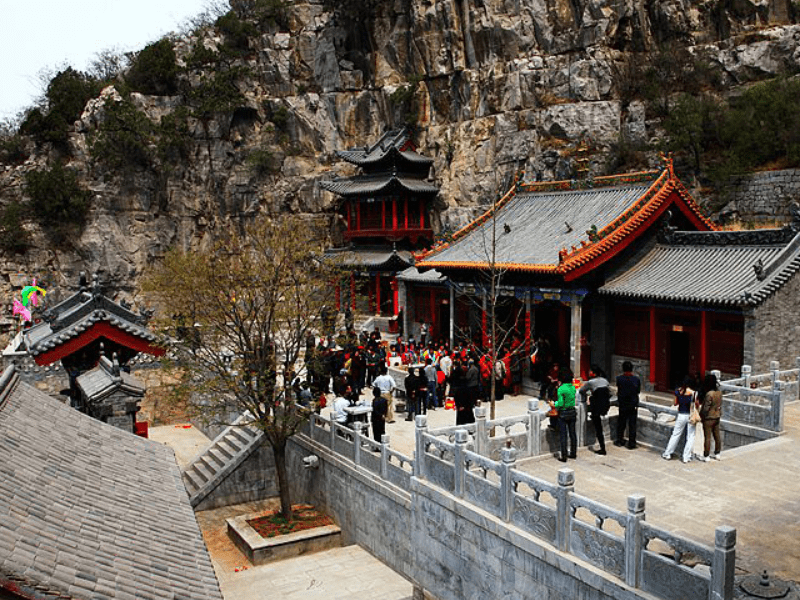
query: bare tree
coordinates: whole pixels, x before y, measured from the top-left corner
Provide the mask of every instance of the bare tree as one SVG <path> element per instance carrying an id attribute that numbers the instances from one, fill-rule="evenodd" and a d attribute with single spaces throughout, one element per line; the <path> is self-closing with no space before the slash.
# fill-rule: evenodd
<path id="1" fill-rule="evenodd" d="M 183 371 L 189 406 L 198 415 L 215 423 L 230 424 L 230 411 L 247 416 L 243 425 L 256 426 L 264 432 L 274 455 L 283 517 L 291 519 L 291 507 L 285 454 L 287 441 L 307 419 L 308 411 L 297 405 L 292 395 L 291 378 L 301 367 L 300 360 L 307 334 L 319 330 L 323 306 L 332 302 L 335 267 L 323 258 L 323 238 L 313 224 L 297 217 L 285 216 L 275 219 L 261 219 L 251 226 L 224 236 L 208 249 L 195 252 L 171 251 L 149 276 L 145 289 L 156 297 L 162 307 L 168 307 L 160 321 L 172 334 L 184 336 L 184 343 L 176 345 L 178 356 L 177 364 Z"/>

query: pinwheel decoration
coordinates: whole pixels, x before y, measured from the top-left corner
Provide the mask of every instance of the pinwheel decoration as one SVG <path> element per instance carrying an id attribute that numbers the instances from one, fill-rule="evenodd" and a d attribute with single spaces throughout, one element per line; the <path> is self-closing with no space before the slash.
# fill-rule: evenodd
<path id="1" fill-rule="evenodd" d="M 40 287 L 36 285 L 36 279 L 34 279 L 32 285 L 24 287 L 21 293 L 22 301 L 14 298 L 13 307 L 13 315 L 20 315 L 24 321 L 28 322 L 32 321 L 32 318 L 29 306 L 38 306 L 38 295 L 40 292 L 42 296 L 46 296 L 46 291 Z"/>

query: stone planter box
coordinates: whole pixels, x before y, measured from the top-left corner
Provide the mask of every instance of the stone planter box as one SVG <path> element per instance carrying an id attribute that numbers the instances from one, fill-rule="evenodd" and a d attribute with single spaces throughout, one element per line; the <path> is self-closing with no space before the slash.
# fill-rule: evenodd
<path id="1" fill-rule="evenodd" d="M 341 537 L 341 529 L 336 525 L 330 525 L 311 529 L 271 538 L 264 538 L 246 522 L 264 515 L 258 513 L 254 513 L 226 519 L 228 534 L 234 543 L 247 557 L 254 566 L 342 546 Z"/>

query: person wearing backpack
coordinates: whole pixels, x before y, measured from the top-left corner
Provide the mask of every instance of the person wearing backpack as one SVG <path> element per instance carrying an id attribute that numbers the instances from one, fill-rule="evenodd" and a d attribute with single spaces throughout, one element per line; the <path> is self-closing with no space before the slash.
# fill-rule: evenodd
<path id="1" fill-rule="evenodd" d="M 589 373 L 590 379 L 581 387 L 579 391 L 582 401 L 587 404 L 591 420 L 599 446 L 599 450 L 594 451 L 600 455 L 606 455 L 605 441 L 604 437 L 602 419 L 608 412 L 610 405 L 610 394 L 609 383 L 605 376 L 604 372 L 596 365 L 591 365 Z M 587 398 L 587 393 L 591 396 Z"/>

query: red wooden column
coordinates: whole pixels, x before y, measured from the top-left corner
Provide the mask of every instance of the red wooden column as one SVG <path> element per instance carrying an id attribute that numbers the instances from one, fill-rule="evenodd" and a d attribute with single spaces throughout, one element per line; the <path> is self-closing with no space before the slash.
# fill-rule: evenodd
<path id="1" fill-rule="evenodd" d="M 404 229 L 407 230 L 408 228 L 408 198 L 407 196 L 403 198 L 404 202 Z"/>
<path id="2" fill-rule="evenodd" d="M 399 300 L 398 283 L 396 279 L 392 277 L 390 284 L 392 291 L 392 314 L 397 315 L 399 311 Z"/>
<path id="3" fill-rule="evenodd" d="M 381 214 L 382 212 L 381 221 L 381 228 L 385 230 L 386 228 L 387 230 L 386 215 L 386 202 L 385 200 L 381 200 Z"/>
<path id="4" fill-rule="evenodd" d="M 376 292 L 375 296 L 376 300 L 375 305 L 376 303 L 374 314 L 380 314 L 381 308 L 381 288 L 380 284 L 381 276 L 379 272 L 375 278 L 375 286 Z"/>
<path id="5" fill-rule="evenodd" d="M 350 297 L 351 309 L 354 314 L 356 311 L 356 293 L 355 274 L 351 272 L 350 277 Z"/>
<path id="6" fill-rule="evenodd" d="M 419 228 L 421 229 L 425 229 L 424 224 L 425 210 L 424 210 L 422 202 L 418 200 L 418 204 L 420 213 Z"/>
<path id="7" fill-rule="evenodd" d="M 704 310 L 701 311 L 700 328 L 700 373 L 704 376 L 708 369 L 708 312 Z"/>
<path id="8" fill-rule="evenodd" d="M 396 231 L 398 228 L 397 203 L 398 197 L 394 196 L 392 198 L 392 229 Z"/>
<path id="9" fill-rule="evenodd" d="M 650 306 L 649 314 L 649 359 L 650 362 L 649 381 L 655 385 L 656 380 L 658 359 L 657 354 L 656 331 L 656 310 L 654 306 Z"/>
<path id="10" fill-rule="evenodd" d="M 337 312 L 341 312 L 341 286 L 339 282 L 337 282 L 335 286 L 335 296 L 336 308 Z"/>

